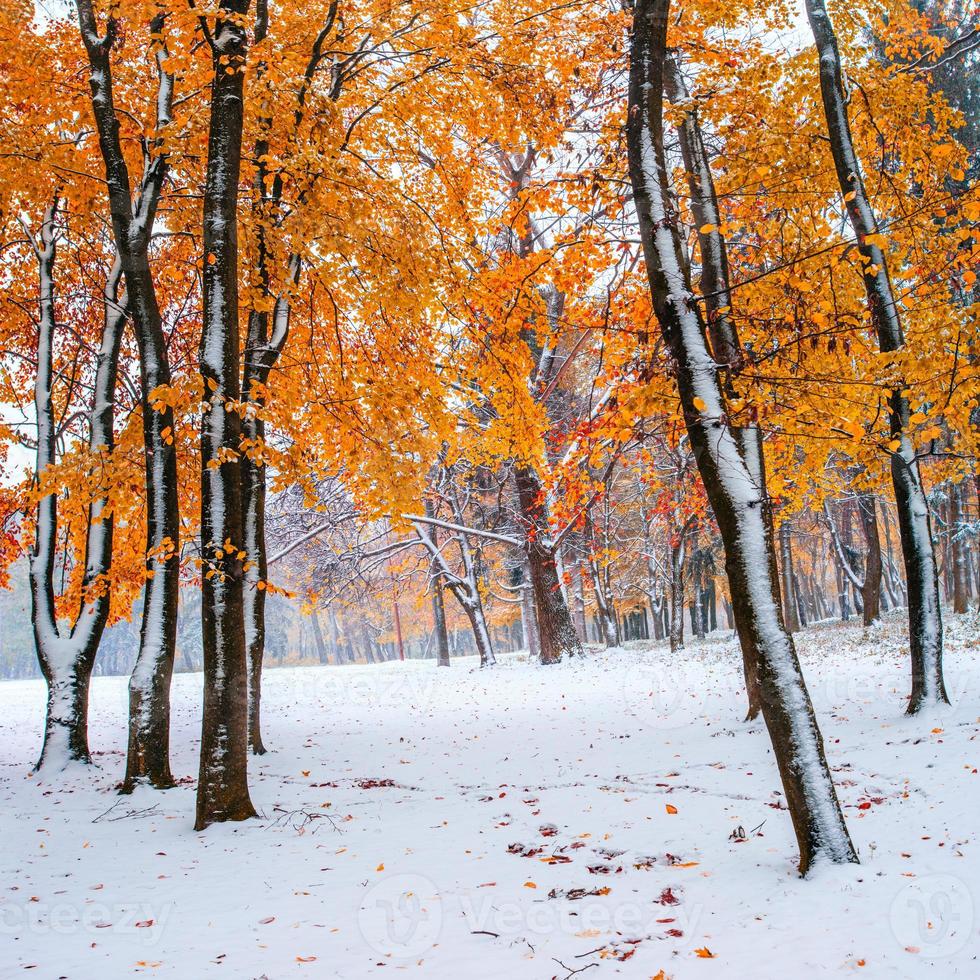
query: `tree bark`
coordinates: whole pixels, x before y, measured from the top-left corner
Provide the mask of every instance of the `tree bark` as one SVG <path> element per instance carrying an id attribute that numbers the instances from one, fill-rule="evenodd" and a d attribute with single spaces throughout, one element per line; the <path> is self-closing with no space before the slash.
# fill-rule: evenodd
<path id="1" fill-rule="evenodd" d="M 97 495 L 89 505 L 84 574 L 79 608 L 70 632 L 65 637 L 59 628 L 55 605 L 54 570 L 57 545 L 57 494 L 53 491 L 40 498 L 37 508 L 35 538 L 30 557 L 29 575 L 32 608 L 31 619 L 38 662 L 47 687 L 44 739 L 36 770 L 60 769 L 72 761 L 90 763 L 87 718 L 90 678 L 110 608 L 110 595 L 105 578 L 112 562 L 113 518 L 104 495 Z M 39 265 L 39 309 L 35 405 L 37 424 L 35 481 L 43 480 L 45 470 L 55 463 L 57 436 L 52 400 L 54 339 L 57 327 L 54 271 L 57 247 L 56 219 L 58 206 L 57 199 L 46 209 L 38 238 L 24 227 Z M 125 318 L 125 302 L 117 296 L 121 268 L 118 261 L 110 272 L 105 291 L 103 328 L 89 419 L 89 451 L 103 459 L 114 451 L 114 411 L 118 360 Z"/>
<path id="2" fill-rule="evenodd" d="M 951 558 L 953 585 L 953 612 L 959 614 L 966 613 L 968 609 L 970 590 L 970 577 L 968 565 L 968 550 L 964 533 L 964 506 L 965 502 L 964 483 L 950 484 L 949 524 L 951 539 Z"/>
<path id="3" fill-rule="evenodd" d="M 914 446 L 909 436 L 909 404 L 900 378 L 895 384 L 889 398 L 890 435 L 899 447 L 891 453 L 891 471 L 907 578 L 912 681 L 908 713 L 913 714 L 925 707 L 948 702 L 942 668 L 943 639 L 939 586 L 929 507 Z M 849 123 L 837 39 L 823 0 L 807 0 L 806 9 L 819 58 L 820 84 L 832 156 L 846 210 L 864 265 L 863 277 L 870 315 L 882 353 L 898 352 L 904 345 L 902 326 L 893 293 L 877 221 L 865 191 Z"/>
<path id="4" fill-rule="evenodd" d="M 881 605 L 882 557 L 876 510 L 875 498 L 871 493 L 860 493 L 857 499 L 857 504 L 862 530 L 866 544 L 866 552 L 864 578 L 861 588 L 863 611 L 863 624 L 868 627 L 880 619 Z"/>
<path id="5" fill-rule="evenodd" d="M 242 146 L 244 79 L 248 36 L 237 20 L 248 12 L 249 0 L 222 0 L 210 39 L 213 68 L 207 165 L 204 195 L 203 325 L 199 360 L 206 401 L 202 419 L 201 442 L 202 483 L 201 542 L 205 562 L 202 589 L 202 619 L 204 678 L 204 703 L 196 826 L 200 830 L 215 822 L 246 819 L 255 815 L 247 784 L 248 716 L 243 590 L 245 549 L 241 464 L 242 424 L 236 407 L 240 399 L 237 210 Z"/>
<path id="6" fill-rule="evenodd" d="M 154 42 L 158 76 L 156 134 L 147 142 L 142 179 L 135 198 L 120 138 L 113 93 L 111 53 L 119 29 L 114 17 L 108 17 L 105 35 L 100 37 L 91 0 L 81 0 L 76 4 L 82 40 L 88 57 L 91 100 L 104 166 L 113 233 L 125 283 L 139 352 L 147 509 L 146 582 L 139 648 L 129 687 L 129 734 L 124 792 L 143 780 L 161 789 L 173 785 L 169 759 L 170 686 L 175 654 L 179 581 L 179 515 L 176 450 L 173 437 L 173 409 L 158 393 L 172 382 L 166 341 L 149 258 L 149 245 L 169 161 L 161 133 L 170 123 L 174 77 L 165 70 L 167 51 L 163 42 Z M 151 24 L 151 33 L 160 34 L 166 20 L 158 14 Z"/>
<path id="7" fill-rule="evenodd" d="M 540 662 L 545 665 L 557 663 L 566 655 L 570 656 L 582 653 L 582 646 L 574 626 L 558 575 L 554 545 L 551 539 L 547 511 L 542 485 L 536 471 L 528 465 L 518 465 L 515 469 L 515 479 L 525 534 L 525 548 L 535 606 L 540 648 Z"/>
<path id="8" fill-rule="evenodd" d="M 433 562 L 430 569 L 430 588 L 437 656 L 437 666 L 450 666 L 450 656 L 445 607 L 443 578 L 436 563 Z M 427 497 L 424 502 L 425 514 L 430 517 L 435 517 L 433 503 Z M 430 533 L 433 545 L 438 548 L 437 527 L 431 526 Z"/>
<path id="9" fill-rule="evenodd" d="M 696 110 L 688 109 L 680 121 L 678 132 L 698 235 L 702 264 L 702 291 L 707 318 L 706 331 L 710 355 L 720 368 L 719 384 L 727 394 L 735 395 L 733 380 L 744 360 L 733 314 L 727 245 L 720 229 L 722 223 L 711 169 Z M 770 539 L 773 535 L 771 503 L 767 493 L 761 428 L 751 420 L 747 425 L 732 428 L 732 434 L 761 500 Z M 748 705 L 746 720 L 753 720 L 760 713 L 760 684 L 756 659 L 752 651 L 751 638 L 740 635 Z M 662 81 L 674 103 L 685 103 L 690 99 L 676 56 L 669 53 L 664 56 Z"/>
<path id="10" fill-rule="evenodd" d="M 784 620 L 787 628 L 790 633 L 798 632 L 800 628 L 794 577 L 791 535 L 791 523 L 785 519 L 781 524 L 779 529 L 780 561 L 780 569 L 782 584 Z"/>
<path id="11" fill-rule="evenodd" d="M 683 262 L 681 237 L 668 180 L 663 138 L 663 97 L 669 0 L 638 0 L 635 7 L 631 53 L 627 138 L 630 171 L 653 307 L 666 343 L 675 361 L 679 393 L 692 448 L 725 545 L 727 570 L 741 642 L 752 650 L 761 685 L 762 707 L 800 849 L 800 871 L 805 874 L 817 858 L 839 863 L 857 861 L 839 806 L 816 721 L 791 638 L 782 621 L 771 527 L 765 516 L 765 496 L 754 482 L 752 469 L 730 427 L 717 364 L 708 350 L 705 325 Z"/>
<path id="12" fill-rule="evenodd" d="M 684 576 L 686 541 L 686 527 L 680 534 L 677 540 L 670 543 L 670 570 L 671 574 L 670 587 L 669 639 L 671 652 L 675 652 L 684 648 L 684 593 L 685 589 Z"/>

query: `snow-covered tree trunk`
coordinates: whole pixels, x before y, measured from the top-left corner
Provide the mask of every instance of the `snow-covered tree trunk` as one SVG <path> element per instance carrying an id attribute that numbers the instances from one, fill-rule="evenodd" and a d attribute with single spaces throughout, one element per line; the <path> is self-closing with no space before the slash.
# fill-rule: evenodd
<path id="1" fill-rule="evenodd" d="M 196 826 L 200 830 L 214 822 L 245 819 L 255 815 L 247 786 L 247 676 L 243 599 L 246 558 L 240 452 L 243 426 L 236 407 L 240 399 L 237 211 L 242 145 L 244 83 L 247 36 L 239 18 L 248 11 L 248 0 L 223 0 L 210 39 L 213 67 L 207 164 L 204 193 L 203 323 L 199 358 L 205 399 L 201 435 L 202 493 L 201 517 L 204 702 Z"/>
<path id="2" fill-rule="evenodd" d="M 266 636 L 265 615 L 268 566 L 265 526 L 266 498 L 266 468 L 262 455 L 265 443 L 264 388 L 288 337 L 291 306 L 285 297 L 278 297 L 273 306 L 271 334 L 268 312 L 254 309 L 249 314 L 243 377 L 243 396 L 248 405 L 242 423 L 245 448 L 241 455 L 241 483 L 244 508 L 244 541 L 248 560 L 244 570 L 243 610 L 248 671 L 248 736 L 250 749 L 255 754 L 266 753 L 261 732 L 261 680 Z M 291 282 L 298 282 L 301 266 L 299 256 L 293 255 L 288 263 Z M 260 268 L 265 271 L 265 256 L 260 241 Z M 268 292 L 267 278 L 262 281 Z"/>
<path id="3" fill-rule="evenodd" d="M 547 508 L 541 483 L 537 473 L 531 466 L 521 464 L 515 467 L 515 477 L 522 520 L 524 526 L 526 555 L 534 601 L 538 631 L 541 664 L 555 664 L 564 657 L 582 653 L 582 645 L 574 626 L 561 586 L 557 568 L 555 549 L 550 533 Z"/>
<path id="4" fill-rule="evenodd" d="M 464 533 L 460 532 L 456 538 L 463 565 L 463 575 L 459 576 L 453 573 L 434 538 L 430 527 L 416 519 L 415 524 L 420 540 L 429 552 L 433 563 L 460 604 L 470 623 L 481 667 L 493 666 L 496 662 L 481 593 L 477 559 L 474 555 Z M 463 515 L 456 514 L 461 519 Z"/>
<path id="5" fill-rule="evenodd" d="M 135 199 L 127 162 L 123 152 L 113 93 L 110 55 L 119 30 L 115 18 L 108 17 L 105 35 L 100 37 L 91 0 L 81 0 L 76 4 L 81 35 L 88 58 L 92 108 L 105 170 L 113 233 L 125 283 L 140 358 L 141 396 L 147 505 L 146 582 L 139 651 L 130 681 L 127 767 L 123 787 L 126 792 L 143 779 L 160 788 L 174 785 L 169 762 L 170 685 L 175 653 L 179 580 L 179 516 L 176 450 L 173 437 L 174 412 L 160 392 L 170 385 L 171 376 L 165 335 L 149 259 L 149 246 L 168 163 L 162 133 L 172 120 L 173 76 L 166 70 L 167 48 L 161 41 L 154 46 L 157 71 L 156 132 L 145 146 L 142 177 Z M 166 21 L 161 13 L 151 21 L 150 33 L 161 35 Z"/>
<path id="6" fill-rule="evenodd" d="M 55 605 L 54 572 L 57 543 L 57 495 L 53 491 L 39 499 L 29 575 L 32 606 L 32 626 L 39 665 L 48 687 L 43 747 L 36 766 L 37 770 L 60 769 L 72 761 L 90 762 L 87 727 L 90 678 L 110 607 L 110 594 L 105 580 L 112 560 L 113 518 L 104 496 L 98 496 L 89 504 L 82 600 L 73 626 L 66 637 L 59 628 Z M 37 424 L 35 479 L 43 482 L 45 470 L 55 463 L 57 436 L 52 400 L 54 339 L 57 326 L 54 271 L 57 247 L 56 219 L 58 206 L 57 199 L 46 209 L 38 237 L 24 226 L 39 266 L 39 308 L 35 405 Z M 105 291 L 103 327 L 89 420 L 89 451 L 100 458 L 113 453 L 115 393 L 119 354 L 125 319 L 125 301 L 119 297 L 120 266 L 117 260 L 109 275 Z"/>
<path id="7" fill-rule="evenodd" d="M 669 0 L 638 0 L 635 6 L 631 52 L 627 138 L 631 178 L 654 311 L 674 361 L 681 403 L 695 458 L 725 546 L 727 572 L 741 641 L 749 645 L 758 668 L 762 707 L 800 849 L 800 871 L 805 874 L 816 861 L 848 862 L 857 860 L 839 806 L 816 721 L 790 635 L 783 626 L 771 526 L 766 518 L 764 497 L 730 425 L 717 363 L 708 352 L 705 323 L 683 262 L 681 236 L 666 164 L 663 136 L 663 98 Z"/>
<path id="8" fill-rule="evenodd" d="M 698 236 L 701 256 L 701 288 L 707 319 L 706 331 L 710 344 L 709 353 L 719 368 L 721 388 L 729 395 L 734 394 L 734 379 L 744 361 L 733 312 L 727 244 L 721 230 L 722 223 L 713 176 L 696 109 L 687 107 L 677 128 Z M 769 535 L 773 535 L 772 505 L 767 490 L 762 431 L 751 417 L 746 424 L 732 428 L 732 434 L 759 494 Z M 761 709 L 758 670 L 751 637 L 739 631 L 748 704 L 746 720 L 756 719 Z M 687 105 L 690 98 L 676 55 L 668 53 L 664 61 L 664 86 L 672 102 Z"/>
<path id="9" fill-rule="evenodd" d="M 948 702 L 943 677 L 942 660 L 943 644 L 939 583 L 929 508 L 916 451 L 909 434 L 909 405 L 901 379 L 896 379 L 889 398 L 890 435 L 899 447 L 891 452 L 891 474 L 895 494 L 908 591 L 912 686 L 908 710 L 911 715 L 924 707 Z M 896 352 L 904 346 L 904 336 L 897 306 L 894 299 L 882 237 L 864 185 L 851 133 L 837 39 L 823 0 L 807 0 L 806 9 L 819 58 L 820 85 L 831 151 L 845 208 L 864 264 L 863 277 L 870 315 L 882 354 Z"/>

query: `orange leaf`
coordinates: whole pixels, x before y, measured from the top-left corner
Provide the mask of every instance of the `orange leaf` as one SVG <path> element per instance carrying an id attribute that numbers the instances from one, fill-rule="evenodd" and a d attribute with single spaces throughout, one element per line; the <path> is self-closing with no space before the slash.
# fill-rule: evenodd
<path id="1" fill-rule="evenodd" d="M 677 814 L 678 812 L 677 807 L 671 804 L 666 804 L 666 812 L 669 814 Z"/>

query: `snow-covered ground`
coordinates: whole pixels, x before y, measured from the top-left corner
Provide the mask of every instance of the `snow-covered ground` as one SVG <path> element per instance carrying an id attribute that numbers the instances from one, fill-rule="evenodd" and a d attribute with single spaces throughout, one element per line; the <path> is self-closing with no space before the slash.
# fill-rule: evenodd
<path id="1" fill-rule="evenodd" d="M 745 725 L 738 647 L 721 632 L 673 658 L 666 649 L 611 651 L 546 669 L 514 657 L 483 673 L 466 660 L 440 671 L 431 663 L 270 670 L 264 683 L 265 742 L 275 751 L 251 763 L 252 796 L 262 819 L 196 833 L 192 830 L 201 675 L 179 675 L 174 682 L 174 770 L 185 784 L 165 793 L 114 794 L 123 769 L 125 678 L 94 680 L 90 731 L 99 769 L 76 769 L 49 784 L 30 774 L 42 733 L 43 685 L 36 681 L 0 683 L 0 977 L 116 978 L 136 974 L 188 978 L 366 977 L 397 972 L 457 980 L 587 977 L 760 978 L 857 975 L 895 978 L 980 976 L 980 740 L 980 623 L 973 617 L 948 618 L 946 663 L 953 708 L 927 719 L 902 716 L 909 680 L 900 620 L 866 631 L 858 625 L 813 628 L 799 637 L 801 656 L 860 866 L 818 869 L 808 881 L 795 875 L 796 846 L 763 724 Z"/>

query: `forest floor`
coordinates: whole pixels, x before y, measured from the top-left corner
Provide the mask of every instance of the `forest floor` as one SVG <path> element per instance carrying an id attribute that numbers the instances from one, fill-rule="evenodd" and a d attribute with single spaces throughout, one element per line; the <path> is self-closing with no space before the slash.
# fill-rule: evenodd
<path id="1" fill-rule="evenodd" d="M 29 774 L 39 749 L 44 692 L 39 680 L 0 683 L 0 977 L 116 978 L 138 974 L 186 978 L 357 978 L 398 973 L 468 980 L 621 976 L 630 978 L 925 977 L 978 977 L 980 949 L 980 620 L 947 616 L 947 682 L 954 705 L 934 716 L 909 719 L 903 714 L 909 683 L 903 624 L 816 626 L 799 635 L 800 653 L 860 866 L 818 868 L 807 881 L 795 874 L 796 846 L 764 725 L 745 724 L 739 653 L 729 634 L 720 632 L 672 657 L 665 648 L 614 650 L 544 669 L 515 654 L 483 673 L 466 659 L 440 671 L 430 662 L 269 670 L 264 685 L 265 755 L 250 764 L 252 795 L 260 820 L 192 831 L 201 674 L 178 675 L 174 680 L 173 751 L 177 789 L 120 797 L 113 791 L 124 766 L 126 679 L 97 677 L 92 689 L 91 740 L 99 768 L 75 768 L 50 781 Z"/>

